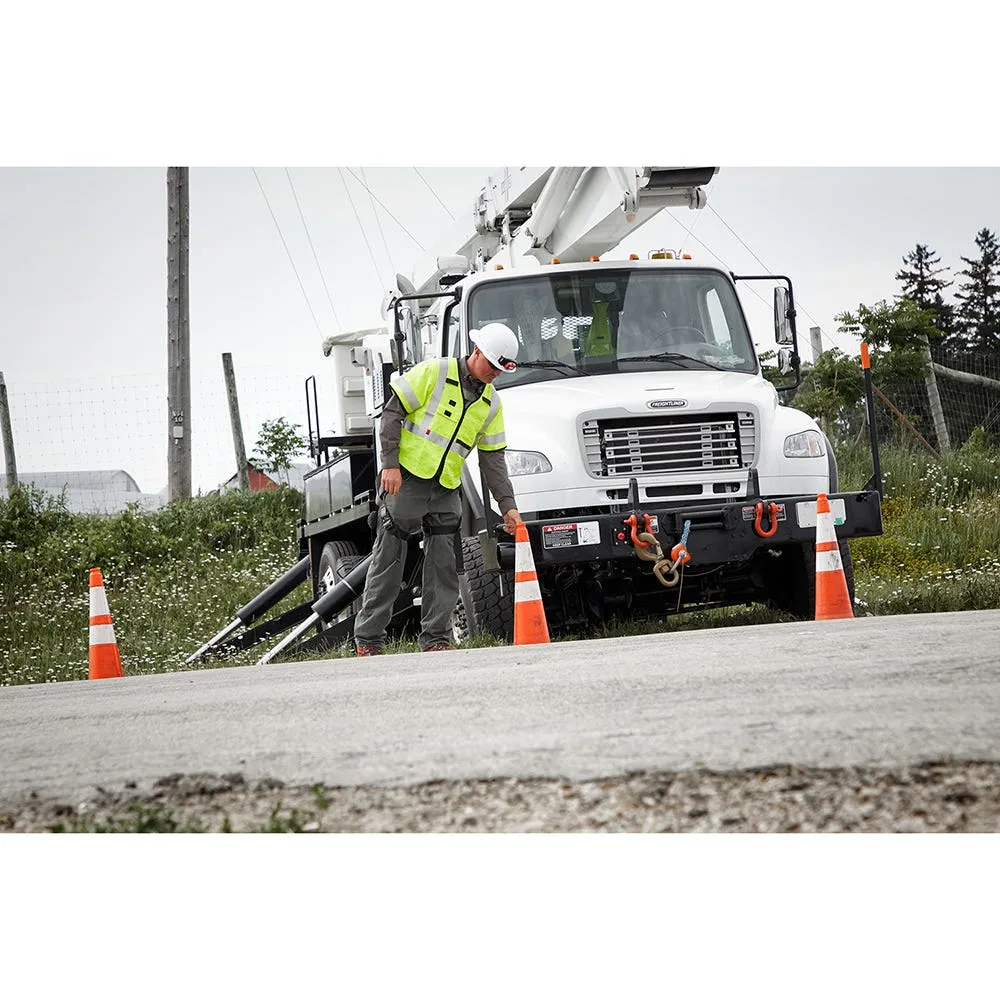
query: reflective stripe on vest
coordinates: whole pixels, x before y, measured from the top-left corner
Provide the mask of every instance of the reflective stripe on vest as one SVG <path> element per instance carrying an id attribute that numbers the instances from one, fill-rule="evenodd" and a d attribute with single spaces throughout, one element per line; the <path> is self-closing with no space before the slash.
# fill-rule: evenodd
<path id="1" fill-rule="evenodd" d="M 393 378 L 390 384 L 408 414 L 402 425 L 400 445 L 400 464 L 415 475 L 427 479 L 437 478 L 444 487 L 453 489 L 460 485 L 462 464 L 476 445 L 486 450 L 496 450 L 506 446 L 500 399 L 489 384 L 477 400 L 467 403 L 462 395 L 457 358 L 426 360 L 404 374 Z"/>

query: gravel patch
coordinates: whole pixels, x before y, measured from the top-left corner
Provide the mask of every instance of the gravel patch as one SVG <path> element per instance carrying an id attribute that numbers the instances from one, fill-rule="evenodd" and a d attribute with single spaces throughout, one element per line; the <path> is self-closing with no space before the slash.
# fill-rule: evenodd
<path id="1" fill-rule="evenodd" d="M 159 780 L 146 795 L 129 786 L 117 791 L 102 789 L 82 802 L 44 800 L 34 794 L 0 802 L 0 832 L 545 832 L 899 832 L 1000 832 L 1000 762 L 939 761 L 903 768 L 856 767 L 831 769 L 779 766 L 733 772 L 694 771 L 643 773 L 576 782 L 553 779 L 509 779 L 438 781 L 407 787 L 288 786 L 270 779 L 249 784 L 242 775 L 178 774 Z"/>

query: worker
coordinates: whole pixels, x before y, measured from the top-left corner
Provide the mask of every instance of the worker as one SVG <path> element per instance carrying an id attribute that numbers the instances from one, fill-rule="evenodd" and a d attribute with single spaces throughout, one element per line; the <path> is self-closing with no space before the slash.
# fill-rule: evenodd
<path id="1" fill-rule="evenodd" d="M 392 392 L 382 414 L 380 432 L 382 464 L 376 538 L 360 611 L 356 615 L 354 634 L 357 656 L 378 655 L 383 651 L 392 610 L 400 592 L 409 537 L 423 533 L 420 648 L 426 652 L 452 649 L 452 617 L 458 596 L 456 552 L 461 522 L 460 478 L 464 462 L 475 447 L 489 490 L 499 505 L 506 531 L 512 535 L 522 519 L 516 507 L 505 457 L 506 442 L 501 401 L 492 384 L 499 375 L 515 370 L 519 341 L 508 325 L 490 322 L 469 333 L 474 349 L 468 357 L 430 359 L 391 379 Z"/>

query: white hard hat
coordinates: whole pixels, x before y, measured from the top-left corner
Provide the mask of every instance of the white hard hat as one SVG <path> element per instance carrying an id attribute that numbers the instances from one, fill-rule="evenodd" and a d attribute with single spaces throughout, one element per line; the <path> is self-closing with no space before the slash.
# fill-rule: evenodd
<path id="1" fill-rule="evenodd" d="M 516 370 L 516 358 L 519 346 L 518 338 L 509 327 L 502 323 L 494 322 L 485 325 L 480 329 L 472 329 L 469 333 L 470 340 L 496 369 L 508 371 Z"/>

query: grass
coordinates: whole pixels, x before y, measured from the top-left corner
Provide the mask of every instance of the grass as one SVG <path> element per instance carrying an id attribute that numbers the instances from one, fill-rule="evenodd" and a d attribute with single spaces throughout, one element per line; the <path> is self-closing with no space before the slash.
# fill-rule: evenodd
<path id="1" fill-rule="evenodd" d="M 295 532 L 302 497 L 286 487 L 277 491 L 204 497 L 173 503 L 159 512 L 128 511 L 111 518 L 71 515 L 61 503 L 29 489 L 0 500 L 0 686 L 86 679 L 88 671 L 89 568 L 101 568 L 126 675 L 255 663 L 271 640 L 225 658 L 211 657 L 188 668 L 183 660 L 235 618 L 235 612 L 298 560 Z M 924 452 L 885 448 L 882 453 L 884 536 L 852 542 L 858 612 L 879 615 L 1000 608 L 1000 453 L 973 437 L 967 446 L 936 461 Z M 674 616 L 666 626 L 660 618 L 609 622 L 594 631 L 566 638 L 607 637 L 664 631 L 755 624 L 787 620 L 782 614 L 755 605 Z M 866 448 L 846 446 L 838 449 L 842 490 L 860 489 L 872 473 Z M 310 599 L 310 586 L 306 582 L 270 612 L 270 616 Z M 388 652 L 416 651 L 415 640 L 393 643 Z M 342 655 L 334 651 L 297 657 L 301 659 Z M 275 818 L 276 823 L 295 824 L 291 817 Z M 479 637 L 472 645 L 490 645 Z"/>

